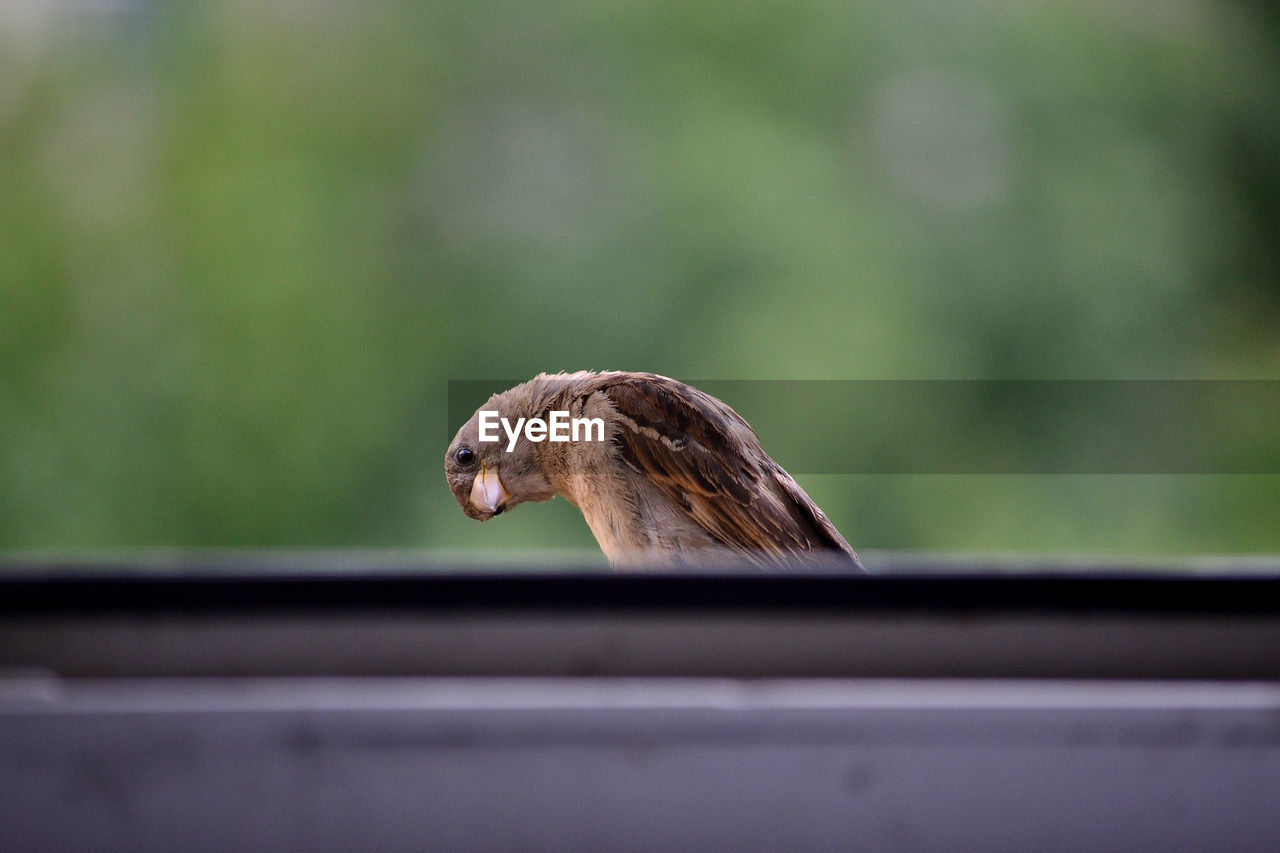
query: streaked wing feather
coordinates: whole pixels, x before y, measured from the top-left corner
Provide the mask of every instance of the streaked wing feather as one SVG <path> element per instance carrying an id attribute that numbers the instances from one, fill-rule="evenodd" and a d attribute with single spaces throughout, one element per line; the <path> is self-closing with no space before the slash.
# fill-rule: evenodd
<path id="1" fill-rule="evenodd" d="M 685 508 L 693 519 L 726 547 L 754 558 L 762 552 L 776 556 L 828 549 L 854 556 L 852 549 L 792 478 L 765 454 L 748 424 L 727 405 L 689 386 L 651 374 L 621 374 L 597 389 L 606 393 L 622 420 L 615 439 L 625 462 L 650 480 L 661 493 Z"/>

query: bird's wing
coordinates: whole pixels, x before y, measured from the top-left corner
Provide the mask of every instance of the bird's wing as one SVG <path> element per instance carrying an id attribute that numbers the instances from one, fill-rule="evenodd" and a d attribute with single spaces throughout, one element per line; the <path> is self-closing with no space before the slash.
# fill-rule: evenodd
<path id="1" fill-rule="evenodd" d="M 726 404 L 685 384 L 651 374 L 622 374 L 601 386 L 620 418 L 614 439 L 625 462 L 688 513 L 696 522 L 726 547 L 755 558 L 818 551 L 842 552 L 858 562 L 852 549 L 821 511 L 787 473 L 764 452 L 749 425 Z"/>

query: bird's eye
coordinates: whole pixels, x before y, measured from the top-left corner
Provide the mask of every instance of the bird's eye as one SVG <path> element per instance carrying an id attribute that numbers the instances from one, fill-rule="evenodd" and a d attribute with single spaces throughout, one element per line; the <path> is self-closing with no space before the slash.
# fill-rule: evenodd
<path id="1" fill-rule="evenodd" d="M 477 457 L 475 452 L 470 447 L 464 446 L 456 450 L 454 456 L 456 461 L 463 466 L 469 466 L 475 463 Z"/>

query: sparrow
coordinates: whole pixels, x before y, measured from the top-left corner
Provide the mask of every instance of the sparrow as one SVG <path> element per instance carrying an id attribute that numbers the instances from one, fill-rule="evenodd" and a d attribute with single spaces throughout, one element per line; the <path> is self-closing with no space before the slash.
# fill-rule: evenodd
<path id="1" fill-rule="evenodd" d="M 738 557 L 766 567 L 808 556 L 834 557 L 855 570 L 865 570 L 853 549 L 793 478 L 764 451 L 754 430 L 729 405 L 680 381 L 651 373 L 584 371 L 541 375 L 492 397 L 458 430 L 444 457 L 446 481 L 465 515 L 484 522 L 524 502 L 546 501 L 559 494 L 579 509 L 605 555 L 614 567 L 643 567 Z M 521 419 L 547 418 L 555 410 L 571 418 L 602 419 L 603 435 L 587 426 L 574 440 L 533 440 L 534 432 L 514 433 L 509 428 Z M 507 422 L 500 430 L 494 426 L 498 417 Z"/>

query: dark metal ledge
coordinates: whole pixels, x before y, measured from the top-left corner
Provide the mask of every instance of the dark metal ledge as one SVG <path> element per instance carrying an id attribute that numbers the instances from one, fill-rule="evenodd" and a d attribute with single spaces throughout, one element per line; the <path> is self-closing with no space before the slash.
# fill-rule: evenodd
<path id="1" fill-rule="evenodd" d="M 369 563 L 229 558 L 114 565 L 45 561 L 0 572 L 0 824 L 12 849 L 169 850 L 177 846 L 242 850 L 466 849 L 483 850 L 1273 850 L 1276 842 L 1275 793 L 1280 764 L 1280 575 L 1223 566 L 1191 573 L 1119 566 L 906 566 L 894 573 L 853 576 L 813 569 L 782 574 L 700 569 L 697 573 L 629 574 Z"/>
<path id="2" fill-rule="evenodd" d="M 284 675 L 471 676 L 930 677 L 1209 679 L 1280 679 L 1280 577 L 1253 572 L 1189 574 L 1105 570 L 1043 573 L 988 572 L 854 576 L 819 570 L 772 574 L 701 570 L 696 573 L 615 574 L 590 572 L 352 570 L 311 575 L 240 564 L 237 570 L 144 572 L 70 565 L 11 570 L 0 577 L 0 668 L 48 670 L 66 676 L 261 676 Z"/>

